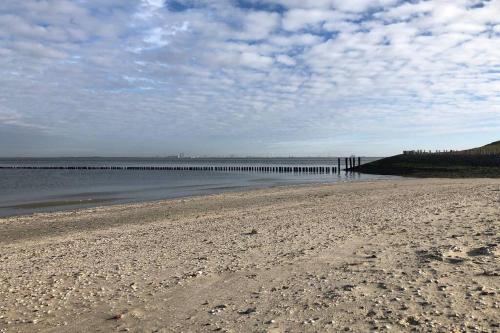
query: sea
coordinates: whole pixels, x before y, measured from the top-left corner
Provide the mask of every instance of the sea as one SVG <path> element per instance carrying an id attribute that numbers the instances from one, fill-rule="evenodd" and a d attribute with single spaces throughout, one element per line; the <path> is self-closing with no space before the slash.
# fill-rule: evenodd
<path id="1" fill-rule="evenodd" d="M 250 189 L 267 188 L 288 185 L 334 183 L 397 178 L 392 176 L 372 175 L 341 171 L 332 173 L 248 171 L 176 170 L 122 170 L 107 169 L 113 167 L 218 166 L 265 166 L 336 167 L 338 162 L 337 157 L 278 158 L 97 158 L 0 158 L 0 217 L 13 216 L 117 204 L 193 196 Z M 106 169 L 54 169 L 57 167 L 106 167 Z M 362 164 L 379 159 L 375 157 L 365 157 L 361 159 Z M 346 167 L 342 158 L 342 168 Z M 31 166 L 35 169 L 24 169 Z M 10 167 L 24 167 L 12 169 Z"/>

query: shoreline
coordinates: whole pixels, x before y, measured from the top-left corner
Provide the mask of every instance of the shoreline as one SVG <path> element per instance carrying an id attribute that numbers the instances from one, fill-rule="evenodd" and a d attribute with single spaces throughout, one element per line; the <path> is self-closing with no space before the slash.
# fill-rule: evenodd
<path id="1" fill-rule="evenodd" d="M 285 187 L 331 185 L 352 182 L 379 181 L 405 179 L 404 177 L 380 175 L 381 179 L 333 179 L 329 181 L 305 182 L 304 183 L 262 184 L 251 186 L 236 185 L 234 186 L 223 186 L 206 189 L 200 189 L 199 193 L 185 194 L 174 194 L 161 198 L 149 199 L 151 198 L 127 198 L 119 197 L 127 194 L 129 192 L 106 192 L 101 194 L 112 195 L 116 197 L 102 197 L 98 198 L 90 197 L 86 193 L 76 194 L 71 194 L 55 198 L 51 200 L 40 200 L 18 203 L 19 204 L 12 203 L 4 206 L 0 206 L 0 219 L 4 218 L 24 216 L 39 214 L 51 214 L 61 212 L 68 212 L 77 210 L 124 205 L 173 200 L 192 197 L 200 197 L 226 193 L 242 192 Z M 98 196 L 102 193 L 96 192 L 93 196 Z M 194 186 L 183 186 L 183 188 L 189 188 Z M 413 179 L 408 176 L 406 179 Z"/>
<path id="2" fill-rule="evenodd" d="M 16 223 L 20 221 L 31 221 L 57 219 L 61 218 L 64 219 L 72 217 L 90 215 L 95 218 L 100 218 L 104 214 L 118 214 L 128 209 L 142 210 L 144 214 L 147 210 L 158 208 L 165 205 L 177 205 L 184 202 L 193 201 L 219 200 L 227 195 L 233 194 L 239 196 L 264 193 L 264 192 L 276 190 L 297 190 L 301 189 L 312 190 L 339 185 L 344 185 L 352 183 L 374 183 L 392 181 L 392 179 L 382 179 L 378 180 L 367 180 L 345 181 L 329 183 L 324 183 L 320 182 L 316 183 L 292 184 L 280 185 L 271 185 L 259 188 L 248 188 L 231 191 L 226 191 L 204 194 L 196 194 L 170 198 L 151 200 L 134 201 L 122 203 L 112 203 L 105 205 L 85 207 L 76 207 L 46 212 L 35 212 L 27 214 L 23 214 L 7 216 L 0 216 L 0 246 L 12 232 L 6 231 L 2 229 L 2 223 Z M 88 230 L 99 229 L 99 226 L 86 223 L 82 228 Z M 105 227 L 114 227 L 120 225 L 135 224 L 132 222 L 126 222 L 124 223 L 111 223 Z M 25 236 L 28 229 L 21 231 L 14 231 L 15 236 Z M 32 233 L 27 234 L 35 234 L 40 231 L 35 227 Z M 402 178 L 397 181 L 411 180 L 413 178 Z M 60 225 L 56 232 L 62 231 Z M 47 236 L 44 232 L 42 236 Z M 167 217 L 172 217 L 168 214 Z"/>
<path id="3" fill-rule="evenodd" d="M 4 218 L 0 218 L 0 271 L 5 272 L 0 279 L 0 332 L 133 331 L 191 331 L 336 332 L 348 329 L 355 332 L 374 330 L 383 332 L 414 331 L 442 332 L 455 330 L 492 332 L 499 329 L 500 251 L 500 179 L 403 179 L 311 185 L 297 185 L 164 200 Z"/>

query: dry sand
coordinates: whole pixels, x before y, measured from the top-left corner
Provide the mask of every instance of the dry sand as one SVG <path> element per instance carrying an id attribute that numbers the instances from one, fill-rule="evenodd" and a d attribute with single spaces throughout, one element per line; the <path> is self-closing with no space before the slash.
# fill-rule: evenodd
<path id="1" fill-rule="evenodd" d="M 333 332 L 343 331 L 495 332 L 500 330 L 500 245 L 500 180 L 407 180 L 280 188 L 66 212 L 0 219 L 0 332 L 100 332 L 121 331 L 144 332 Z"/>

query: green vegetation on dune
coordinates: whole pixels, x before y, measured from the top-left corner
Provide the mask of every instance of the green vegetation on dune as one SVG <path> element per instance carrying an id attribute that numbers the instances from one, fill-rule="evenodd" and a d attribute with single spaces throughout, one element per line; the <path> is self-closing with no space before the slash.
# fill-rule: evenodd
<path id="1" fill-rule="evenodd" d="M 373 174 L 398 175 L 416 177 L 435 177 L 458 178 L 500 178 L 500 140 L 482 147 L 461 151 L 457 151 L 450 153 L 426 153 L 402 154 L 386 158 L 362 165 L 354 168 L 354 171 Z"/>
<path id="2" fill-rule="evenodd" d="M 465 150 L 465 152 L 486 153 L 491 153 L 500 154 L 500 141 L 496 141 L 496 142 L 491 143 L 482 147 L 472 149 L 468 150 Z"/>

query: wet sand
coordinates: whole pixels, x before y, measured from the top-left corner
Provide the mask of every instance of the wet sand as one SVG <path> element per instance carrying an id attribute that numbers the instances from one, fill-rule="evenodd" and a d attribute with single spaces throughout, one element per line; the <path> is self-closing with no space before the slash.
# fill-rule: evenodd
<path id="1" fill-rule="evenodd" d="M 19 209 L 26 208 L 24 209 L 36 208 L 40 208 L 70 206 L 90 204 L 102 204 L 110 201 L 117 200 L 117 198 L 112 198 L 108 199 L 91 199 L 69 200 L 43 201 L 39 202 L 35 202 L 1 207 L 2 208 L 15 208 Z"/>
<path id="2" fill-rule="evenodd" d="M 482 179 L 455 180 L 423 179 L 288 187 L 60 212 L 0 219 L 0 332 L 100 332 L 120 331 L 143 332 L 308 332 L 368 331 L 393 332 L 495 332 L 500 330 L 500 180 Z"/>

